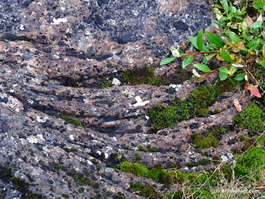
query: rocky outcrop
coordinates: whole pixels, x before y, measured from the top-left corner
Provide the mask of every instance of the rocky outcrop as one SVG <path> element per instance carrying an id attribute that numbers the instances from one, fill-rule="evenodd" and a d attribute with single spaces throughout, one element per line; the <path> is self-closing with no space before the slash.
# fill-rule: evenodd
<path id="1" fill-rule="evenodd" d="M 177 92 L 169 92 L 169 85 L 154 86 L 150 85 L 131 85 L 121 80 L 121 73 L 127 69 L 140 68 L 148 65 L 156 68 L 157 74 L 165 74 L 174 71 L 174 67 L 178 68 L 177 63 L 163 67 L 159 67 L 160 60 L 169 54 L 169 47 L 178 45 L 185 49 L 181 42 L 186 40 L 186 36 L 193 35 L 210 25 L 211 17 L 211 6 L 204 1 L 162 1 L 99 0 L 95 1 L 81 0 L 56 1 L 42 0 L 8 0 L 0 2 L 0 62 L 0 141 L 1 194 L 2 198 L 31 198 L 35 197 L 52 198 L 112 198 L 124 196 L 126 198 L 145 198 L 134 193 L 130 187 L 131 181 L 153 184 L 159 189 L 162 185 L 149 179 L 139 177 L 111 168 L 123 158 L 134 162 L 136 153 L 141 154 L 142 158 L 141 162 L 149 167 L 159 164 L 170 168 L 176 161 L 179 168 L 185 170 L 185 164 L 193 159 L 203 158 L 189 143 L 191 133 L 199 133 L 212 126 L 231 123 L 236 112 L 235 108 L 226 108 L 233 100 L 233 96 L 227 96 L 212 106 L 214 110 L 219 109 L 222 113 L 205 117 L 195 118 L 182 122 L 177 126 L 151 133 L 152 124 L 146 112 L 157 104 L 167 104 L 176 97 L 185 99 L 188 93 L 199 86 L 191 80 L 186 80 Z M 216 149 L 211 149 L 215 154 L 224 155 L 230 152 L 230 146 L 223 145 Z M 98 83 L 100 81 L 112 82 L 113 78 L 118 82 L 114 86 L 102 89 Z M 156 148 L 155 152 L 138 151 L 138 146 Z M 177 190 L 173 187 L 164 190 L 164 194 Z M 244 108 L 249 97 L 245 97 L 242 103 Z M 236 132 L 231 134 L 230 139 L 237 136 Z M 194 124 L 198 124 L 199 128 L 190 128 Z M 214 163 L 207 168 L 214 168 Z M 234 95 L 239 96 L 240 91 Z"/>

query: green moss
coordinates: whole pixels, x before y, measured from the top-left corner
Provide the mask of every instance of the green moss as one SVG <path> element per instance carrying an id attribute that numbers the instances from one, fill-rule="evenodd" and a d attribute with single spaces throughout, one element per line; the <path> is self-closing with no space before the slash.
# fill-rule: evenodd
<path id="1" fill-rule="evenodd" d="M 136 147 L 138 148 L 138 151 L 151 152 L 157 152 L 160 150 L 158 148 L 154 147 L 153 147 L 150 145 L 149 145 L 146 147 L 139 145 L 141 146 Z"/>
<path id="2" fill-rule="evenodd" d="M 144 185 L 139 182 L 132 182 L 131 185 L 131 189 L 132 187 L 133 192 L 135 192 L 139 195 L 144 196 L 148 198 L 157 199 L 162 199 L 164 198 L 162 194 L 156 191 L 153 185 L 148 184 Z"/>
<path id="3" fill-rule="evenodd" d="M 63 149 L 67 152 L 78 152 L 78 149 L 73 147 L 72 148 L 68 148 L 64 147 Z"/>
<path id="4" fill-rule="evenodd" d="M 218 139 L 215 138 L 212 134 L 212 133 L 207 134 L 209 135 L 203 136 L 205 135 L 196 134 L 192 135 L 193 142 L 196 148 L 201 149 L 205 149 L 211 147 L 211 146 L 216 147 L 220 144 L 219 143 Z"/>
<path id="5" fill-rule="evenodd" d="M 219 126 L 215 126 L 217 127 L 213 127 L 209 129 L 209 133 L 213 133 L 212 134 L 216 139 L 221 140 L 222 140 L 223 135 L 229 132 L 230 131 L 226 128 Z"/>
<path id="6" fill-rule="evenodd" d="M 146 66 L 142 68 L 131 69 L 123 72 L 122 75 L 123 81 L 125 81 L 127 83 L 134 85 L 140 84 L 144 84 L 159 85 L 159 83 L 161 80 L 161 78 L 157 76 L 156 76 L 154 67 Z"/>
<path id="7" fill-rule="evenodd" d="M 241 112 L 237 114 L 234 118 L 235 123 L 240 127 L 238 128 L 246 128 L 249 130 L 250 134 L 250 135 L 254 135 L 255 133 L 262 132 L 264 129 L 265 119 L 265 115 L 261 109 L 254 103 L 253 102 L 249 102 L 248 106 Z"/>
<path id="8" fill-rule="evenodd" d="M 180 84 L 187 80 L 191 78 L 192 74 L 193 73 L 188 72 L 185 70 L 181 69 L 177 69 L 175 72 L 165 76 L 162 76 L 162 80 L 161 81 L 163 85 L 168 85 L 172 83 L 175 84 Z"/>
<path id="9" fill-rule="evenodd" d="M 41 195 L 32 193 L 32 191 L 29 191 L 29 188 L 30 184 L 26 182 L 22 179 L 17 177 L 13 177 L 12 174 L 12 169 L 6 166 L 1 168 L 0 169 L 0 178 L 3 182 L 8 183 L 12 182 L 14 188 L 22 193 L 21 198 L 41 199 L 43 198 Z M 33 178 L 28 174 L 23 173 L 28 177 L 28 178 L 31 183 L 33 180 Z"/>
<path id="10" fill-rule="evenodd" d="M 58 113 L 57 116 L 58 117 L 65 120 L 65 124 L 69 124 L 68 123 L 72 124 L 76 126 L 83 126 L 81 121 L 74 116 L 74 115 L 62 112 L 60 113 Z"/>
<path id="11" fill-rule="evenodd" d="M 126 161 L 123 162 L 118 165 L 118 168 L 120 168 L 120 170 L 126 172 L 131 173 L 138 176 L 147 177 L 149 175 L 149 171 L 147 167 L 146 167 L 142 164 L 137 162 L 135 163 L 130 162 Z"/>
<path id="12" fill-rule="evenodd" d="M 237 88 L 235 87 L 239 84 L 232 78 L 227 78 L 227 79 L 223 81 L 219 81 L 218 79 L 218 81 L 215 87 L 216 87 L 217 93 L 217 95 L 220 95 L 225 92 L 232 92 Z"/>
<path id="13" fill-rule="evenodd" d="M 241 134 L 240 139 L 241 142 L 246 140 L 247 139 L 243 134 L 242 136 Z"/>
<path id="14" fill-rule="evenodd" d="M 220 164 L 222 159 L 221 158 L 219 155 L 213 155 L 212 160 L 212 162 L 216 164 L 216 165 Z"/>
<path id="15" fill-rule="evenodd" d="M 86 188 L 82 187 L 78 189 L 79 194 L 80 193 L 84 193 L 85 189 Z"/>
<path id="16" fill-rule="evenodd" d="M 193 103 L 194 107 L 198 110 L 198 109 L 202 109 L 207 107 L 211 105 L 215 102 L 216 98 L 218 95 L 218 93 L 215 87 L 211 85 L 207 86 L 202 85 L 197 89 L 189 94 L 189 98 L 192 103 Z"/>
<path id="17" fill-rule="evenodd" d="M 175 99 L 170 106 L 158 105 L 157 105 L 152 109 L 149 110 L 148 113 L 152 120 L 154 124 L 153 128 L 158 129 L 159 129 L 173 126 L 178 124 L 180 121 L 189 119 L 190 118 L 193 111 L 193 108 L 191 103 L 183 101 L 184 100 Z"/>
<path id="18" fill-rule="evenodd" d="M 22 194 L 21 198 L 27 198 L 38 199 L 42 199 L 43 197 L 41 195 L 32 193 L 32 191 L 29 191 L 29 186 L 31 185 L 27 183 L 22 179 L 17 177 L 13 177 L 11 178 L 10 179 L 10 180 L 13 184 L 15 189 L 21 192 Z"/>
<path id="19" fill-rule="evenodd" d="M 245 152 L 245 154 L 239 158 L 236 164 L 235 169 L 235 174 L 236 176 L 240 176 L 248 174 L 259 168 L 264 165 L 265 165 L 265 150 L 255 146 Z M 253 175 L 252 177 L 254 177 Z"/>
<path id="20" fill-rule="evenodd" d="M 5 167 L 0 168 L 0 179 L 4 182 L 9 182 L 9 180 L 12 176 L 12 171 L 9 167 L 5 166 Z"/>
<path id="21" fill-rule="evenodd" d="M 233 83 L 230 89 L 223 86 L 230 83 L 234 81 L 229 79 L 229 80 L 225 81 L 225 85 L 223 81 L 222 84 L 218 82 L 216 86 L 209 85 L 208 87 L 203 85 L 188 95 L 188 99 L 185 101 L 175 98 L 168 107 L 160 104 L 153 107 L 153 109 L 148 110 L 148 113 L 154 124 L 153 126 L 155 130 L 162 129 L 160 128 L 165 128 L 177 125 L 181 121 L 186 120 L 192 117 L 200 116 L 204 116 L 208 114 L 215 114 L 221 111 L 212 111 L 208 110 L 208 106 L 212 105 L 216 100 L 217 96 L 226 91 L 230 91 L 235 87 Z"/>
<path id="22" fill-rule="evenodd" d="M 63 194 L 62 196 L 66 199 L 70 198 L 71 197 L 67 194 Z"/>
<path id="23" fill-rule="evenodd" d="M 190 167 L 194 167 L 200 165 L 207 165 L 211 163 L 211 159 L 210 161 L 209 158 L 203 158 L 197 161 L 198 162 L 191 163 L 187 163 L 186 166 Z"/>
<path id="24" fill-rule="evenodd" d="M 125 199 L 124 195 L 120 192 L 118 192 L 117 195 L 115 195 L 114 199 Z"/>
<path id="25" fill-rule="evenodd" d="M 103 80 L 97 82 L 98 85 L 102 88 L 108 88 L 112 86 L 113 86 L 112 82 L 106 78 L 103 78 Z"/>
<path id="26" fill-rule="evenodd" d="M 169 171 L 160 166 L 161 165 L 157 165 L 154 167 L 149 169 L 144 165 L 138 162 L 134 163 L 126 161 L 116 166 L 122 171 L 127 172 L 141 177 L 145 177 L 150 178 L 155 181 L 161 183 L 168 185 L 170 185 L 176 183 L 184 183 L 187 179 L 187 174 L 181 171 L 177 170 L 169 170 Z"/>
<path id="27" fill-rule="evenodd" d="M 184 195 L 183 192 L 184 191 L 176 191 L 178 192 L 174 192 L 167 195 L 166 198 L 175 199 L 182 199 Z"/>
<path id="28" fill-rule="evenodd" d="M 137 147 L 138 151 L 141 151 L 148 152 L 148 149 L 145 147 L 140 145 L 140 146 Z"/>
<path id="29" fill-rule="evenodd" d="M 30 182 L 33 182 L 34 180 L 31 176 L 31 175 L 24 172 L 23 172 L 26 177 L 27 177 Z"/>
<path id="30" fill-rule="evenodd" d="M 142 155 L 138 153 L 136 153 L 135 156 L 135 160 L 138 161 L 142 160 Z"/>
<path id="31" fill-rule="evenodd" d="M 66 168 L 65 166 L 59 163 L 50 163 L 48 166 L 50 170 L 54 171 L 55 172 L 59 173 L 59 171 Z"/>
<path id="32" fill-rule="evenodd" d="M 94 182 L 93 182 L 86 177 L 85 178 L 84 174 L 76 172 L 73 176 L 73 179 L 78 183 L 82 185 L 89 185 L 95 188 L 98 188 L 98 184 Z"/>

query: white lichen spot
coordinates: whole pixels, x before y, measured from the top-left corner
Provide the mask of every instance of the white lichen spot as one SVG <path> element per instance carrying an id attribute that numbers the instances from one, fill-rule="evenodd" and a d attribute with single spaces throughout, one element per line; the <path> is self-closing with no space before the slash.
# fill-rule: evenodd
<path id="1" fill-rule="evenodd" d="M 133 63 L 134 61 L 134 59 L 129 58 L 128 61 L 129 63 Z"/>
<path id="2" fill-rule="evenodd" d="M 232 153 L 228 153 L 226 156 L 230 159 L 232 159 L 234 157 Z"/>
<path id="3" fill-rule="evenodd" d="M 139 97 L 141 96 L 137 96 L 135 97 L 136 103 L 131 106 L 137 107 L 140 106 L 144 106 L 150 102 L 151 101 L 145 100 L 147 101 L 141 101 L 143 100 Z"/>
<path id="4" fill-rule="evenodd" d="M 29 99 L 27 100 L 29 104 L 33 104 L 35 102 L 33 100 Z"/>
<path id="5" fill-rule="evenodd" d="M 24 30 L 25 29 L 23 24 L 20 25 L 20 30 Z"/>
<path id="6" fill-rule="evenodd" d="M 174 89 L 176 92 L 180 90 L 179 89 L 183 86 L 180 84 L 170 84 L 169 87 Z"/>
<path id="7" fill-rule="evenodd" d="M 148 60 L 150 64 L 153 64 L 154 61 L 152 57 L 149 57 Z"/>
<path id="8" fill-rule="evenodd" d="M 29 136 L 27 139 L 28 142 L 32 144 L 42 142 L 46 140 L 44 139 L 42 134 L 39 134 L 35 136 L 33 135 Z"/>
<path id="9" fill-rule="evenodd" d="M 37 121 L 41 123 L 43 123 L 47 121 L 47 119 L 48 119 L 50 118 L 46 116 L 42 118 L 41 117 L 37 115 L 36 118 L 37 116 Z"/>
<path id="10" fill-rule="evenodd" d="M 74 137 L 72 133 L 70 136 L 69 134 L 69 138 L 72 140 L 74 140 Z"/>
<path id="11" fill-rule="evenodd" d="M 43 151 L 45 151 L 47 153 L 51 152 L 50 151 L 50 149 L 46 146 L 43 147 Z"/>
<path id="12" fill-rule="evenodd" d="M 89 165 L 93 165 L 93 163 L 89 160 L 87 160 L 87 162 Z"/>
<path id="13" fill-rule="evenodd" d="M 50 24 L 53 24 L 58 25 L 58 24 L 67 22 L 67 18 L 60 18 L 56 19 L 54 18 L 52 23 Z"/>
<path id="14" fill-rule="evenodd" d="M 119 79 L 115 78 L 112 79 L 112 84 L 117 85 L 115 86 L 119 86 L 121 83 Z"/>
<path id="15" fill-rule="evenodd" d="M 221 156 L 222 162 L 226 162 L 228 159 L 228 157 L 224 155 Z"/>

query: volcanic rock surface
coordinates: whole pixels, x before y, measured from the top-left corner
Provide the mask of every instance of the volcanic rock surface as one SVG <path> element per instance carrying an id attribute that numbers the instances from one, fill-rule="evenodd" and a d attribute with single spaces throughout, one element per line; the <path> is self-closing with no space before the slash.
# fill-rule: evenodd
<path id="1" fill-rule="evenodd" d="M 177 162 L 180 169 L 190 171 L 184 165 L 191 161 L 203 158 L 189 142 L 192 133 L 200 133 L 211 126 L 231 124 L 237 111 L 233 107 L 227 108 L 240 93 L 226 94 L 222 101 L 217 102 L 213 105 L 212 110 L 220 109 L 221 113 L 205 117 L 195 118 L 182 122 L 177 126 L 150 133 L 152 123 L 146 112 L 157 104 L 167 104 L 177 96 L 182 99 L 187 98 L 187 94 L 200 85 L 192 80 L 185 81 L 177 92 L 169 92 L 169 85 L 156 86 L 148 85 L 130 85 L 123 82 L 114 86 L 102 89 L 97 82 L 116 78 L 121 81 L 121 73 L 127 69 L 140 68 L 148 65 L 156 68 L 157 73 L 166 73 L 171 66 L 159 66 L 159 61 L 169 55 L 169 47 L 181 45 L 186 38 L 209 26 L 212 18 L 211 5 L 201 0 L 180 1 L 166 0 L 99 0 L 95 1 L 85 0 L 1 0 L 0 7 L 0 169 L 11 168 L 11 173 L 0 174 L 0 193 L 3 198 L 25 198 L 24 189 L 16 189 L 10 177 L 24 179 L 27 190 L 47 198 L 114 198 L 120 193 L 126 198 L 145 198 L 133 192 L 130 188 L 131 181 L 153 184 L 159 190 L 162 185 L 149 179 L 139 177 L 111 168 L 120 159 L 125 158 L 130 161 L 135 161 L 135 153 L 142 154 L 142 163 L 149 167 L 159 164 L 167 168 Z M 208 149 L 213 154 L 224 155 L 230 152 L 231 146 L 224 144 L 218 147 Z M 76 126 L 57 116 L 59 114 L 75 116 L 75 122 L 82 125 Z M 157 152 L 136 151 L 138 146 L 158 148 Z M 163 195 L 178 190 L 173 186 L 163 190 Z M 234 131 L 226 139 L 232 139 L 238 135 Z M 250 97 L 246 96 L 242 102 L 244 108 Z M 215 165 L 211 164 L 202 169 L 211 170 Z M 198 124 L 198 128 L 191 128 L 193 124 Z M 177 63 L 172 63 L 172 67 L 178 67 Z M 193 168 L 199 172 L 202 168 Z M 87 180 L 81 182 L 82 177 Z"/>

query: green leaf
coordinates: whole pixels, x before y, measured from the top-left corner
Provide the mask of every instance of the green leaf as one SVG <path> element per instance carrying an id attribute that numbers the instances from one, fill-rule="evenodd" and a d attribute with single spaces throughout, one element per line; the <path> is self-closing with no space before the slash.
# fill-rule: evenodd
<path id="1" fill-rule="evenodd" d="M 262 55 L 265 60 L 265 44 L 264 42 L 262 49 Z"/>
<path id="2" fill-rule="evenodd" d="M 227 51 L 223 49 L 222 50 L 221 48 L 220 55 L 224 60 L 228 62 L 232 62 L 232 60 L 229 53 Z"/>
<path id="3" fill-rule="evenodd" d="M 219 72 L 219 77 L 221 81 L 222 81 L 226 79 L 227 79 L 228 75 L 228 74 L 221 72 Z"/>
<path id="4" fill-rule="evenodd" d="M 241 81 L 245 79 L 245 77 L 246 73 L 240 73 L 242 74 L 238 74 L 234 79 L 237 81 Z"/>
<path id="5" fill-rule="evenodd" d="M 195 67 L 200 70 L 204 72 L 205 73 L 207 73 L 211 71 L 211 69 L 207 66 L 203 64 L 194 64 L 194 68 Z"/>
<path id="6" fill-rule="evenodd" d="M 208 61 L 216 55 L 218 53 L 213 53 L 211 54 L 210 54 L 205 57 L 207 61 Z"/>
<path id="7" fill-rule="evenodd" d="M 160 64 L 161 65 L 165 65 L 172 62 L 177 58 L 175 57 L 169 57 L 171 58 L 166 58 L 161 61 Z"/>
<path id="8" fill-rule="evenodd" d="M 265 60 L 261 61 L 260 63 L 264 69 L 265 67 Z"/>
<path id="9" fill-rule="evenodd" d="M 233 32 L 229 32 L 229 37 L 233 42 L 237 43 L 241 42 L 240 38 L 237 36 L 239 35 L 237 35 Z"/>
<path id="10" fill-rule="evenodd" d="M 188 39 L 192 44 L 194 47 L 198 49 L 197 41 L 197 37 L 191 36 L 189 36 Z"/>
<path id="11" fill-rule="evenodd" d="M 193 55 L 189 55 L 191 56 L 186 56 L 183 61 L 182 63 L 182 67 L 184 68 L 188 65 L 193 61 L 194 57 Z"/>
<path id="12" fill-rule="evenodd" d="M 223 47 L 224 45 L 224 44 L 221 38 L 216 35 L 216 34 L 209 32 L 206 33 L 206 38 L 208 42 L 214 45 L 219 48 Z"/>
<path id="13" fill-rule="evenodd" d="M 252 29 L 260 28 L 262 26 L 262 22 L 260 21 L 256 21 L 258 22 L 254 22 L 250 27 Z"/>
<path id="14" fill-rule="evenodd" d="M 265 4 L 264 1 L 260 0 L 255 0 L 257 1 L 253 2 L 253 7 L 258 10 L 258 9 L 262 8 Z"/>
<path id="15" fill-rule="evenodd" d="M 253 51 L 252 50 L 258 49 L 258 47 L 261 43 L 261 46 L 263 44 L 263 40 L 259 38 L 256 39 L 251 41 L 246 45 L 249 49 L 249 50 Z"/>
<path id="16" fill-rule="evenodd" d="M 223 4 L 225 12 L 228 12 L 229 10 L 229 6 L 227 2 L 223 2 Z"/>
<path id="17" fill-rule="evenodd" d="M 229 70 L 226 68 L 220 68 L 219 71 L 220 72 L 227 74 L 229 73 Z"/>
<path id="18" fill-rule="evenodd" d="M 198 50 L 202 51 L 203 49 L 203 31 L 201 28 L 197 36 L 197 44 Z"/>

